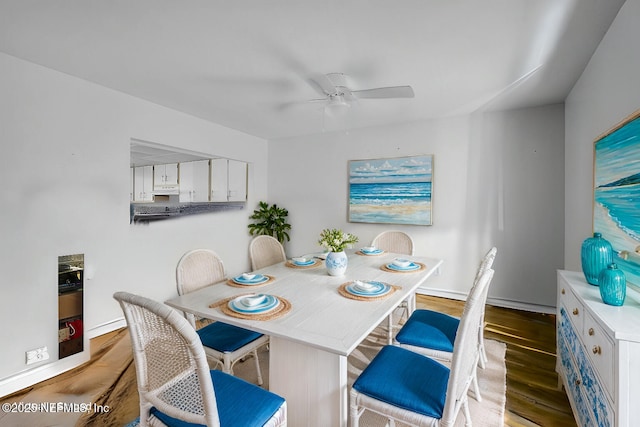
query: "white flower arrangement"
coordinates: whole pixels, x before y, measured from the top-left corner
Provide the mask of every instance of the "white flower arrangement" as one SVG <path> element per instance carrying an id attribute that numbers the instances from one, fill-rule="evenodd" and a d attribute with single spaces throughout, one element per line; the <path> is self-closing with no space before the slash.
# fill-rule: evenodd
<path id="1" fill-rule="evenodd" d="M 324 229 L 321 233 L 318 243 L 326 249 L 333 252 L 341 252 L 346 248 L 351 246 L 358 241 L 358 237 L 352 234 L 343 232 L 342 230 L 336 229 Z"/>

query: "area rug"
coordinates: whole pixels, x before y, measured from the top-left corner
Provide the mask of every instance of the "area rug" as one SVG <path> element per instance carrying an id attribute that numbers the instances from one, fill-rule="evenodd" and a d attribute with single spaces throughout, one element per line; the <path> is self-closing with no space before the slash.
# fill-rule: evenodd
<path id="1" fill-rule="evenodd" d="M 483 402 L 476 401 L 471 391 L 469 397 L 469 407 L 474 427 L 494 427 L 503 425 L 506 397 L 506 375 L 505 360 L 506 344 L 492 340 L 485 340 L 488 362 L 485 369 L 478 369 L 478 380 Z M 348 358 L 349 386 L 353 383 L 359 374 L 386 342 L 387 334 L 385 329 L 380 327 L 369 335 Z M 252 360 L 236 363 L 234 370 L 235 375 L 253 383 L 257 382 L 256 370 Z M 384 427 L 387 419 L 366 410 L 360 420 L 360 426 L 365 427 Z M 264 380 L 263 387 L 268 388 L 269 369 L 268 356 L 268 350 L 264 347 L 259 350 L 260 363 Z M 461 413 L 456 420 L 455 427 L 464 426 L 464 417 Z M 126 427 L 138 426 L 137 419 Z M 396 423 L 396 427 L 406 427 L 401 423 Z"/>

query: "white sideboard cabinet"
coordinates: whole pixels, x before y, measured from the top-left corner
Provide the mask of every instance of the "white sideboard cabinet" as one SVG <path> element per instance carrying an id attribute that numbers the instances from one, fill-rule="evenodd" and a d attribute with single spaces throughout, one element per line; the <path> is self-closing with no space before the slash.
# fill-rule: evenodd
<path id="1" fill-rule="evenodd" d="M 598 287 L 588 284 L 581 272 L 558 271 L 557 320 L 557 355 L 556 370 L 569 398 L 577 423 L 581 426 L 635 426 L 640 420 L 640 294 L 631 288 L 627 288 L 627 297 L 623 306 L 617 307 L 603 304 Z"/>

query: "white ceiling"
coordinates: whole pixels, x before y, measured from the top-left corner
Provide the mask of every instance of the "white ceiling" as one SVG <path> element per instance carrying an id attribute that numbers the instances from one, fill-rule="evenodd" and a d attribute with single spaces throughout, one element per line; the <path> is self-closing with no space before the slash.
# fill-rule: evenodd
<path id="1" fill-rule="evenodd" d="M 0 51 L 235 129 L 267 139 L 406 122 L 468 113 L 480 109 L 513 108 L 563 102 L 625 0 L 185 0 L 0 0 Z M 310 80 L 319 73 L 345 72 L 352 90 L 383 86 L 412 85 L 415 99 L 364 99 L 349 107 L 324 108 L 322 103 L 304 102 L 321 96 Z"/>

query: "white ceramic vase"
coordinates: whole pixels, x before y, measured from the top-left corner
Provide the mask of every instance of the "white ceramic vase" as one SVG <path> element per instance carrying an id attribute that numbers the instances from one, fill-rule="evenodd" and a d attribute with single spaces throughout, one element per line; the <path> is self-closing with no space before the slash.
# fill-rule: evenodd
<path id="1" fill-rule="evenodd" d="M 327 254 L 325 262 L 328 274 L 334 276 L 341 276 L 345 274 L 347 268 L 348 262 L 348 258 L 345 252 L 341 251 L 342 252 L 330 252 Z"/>

